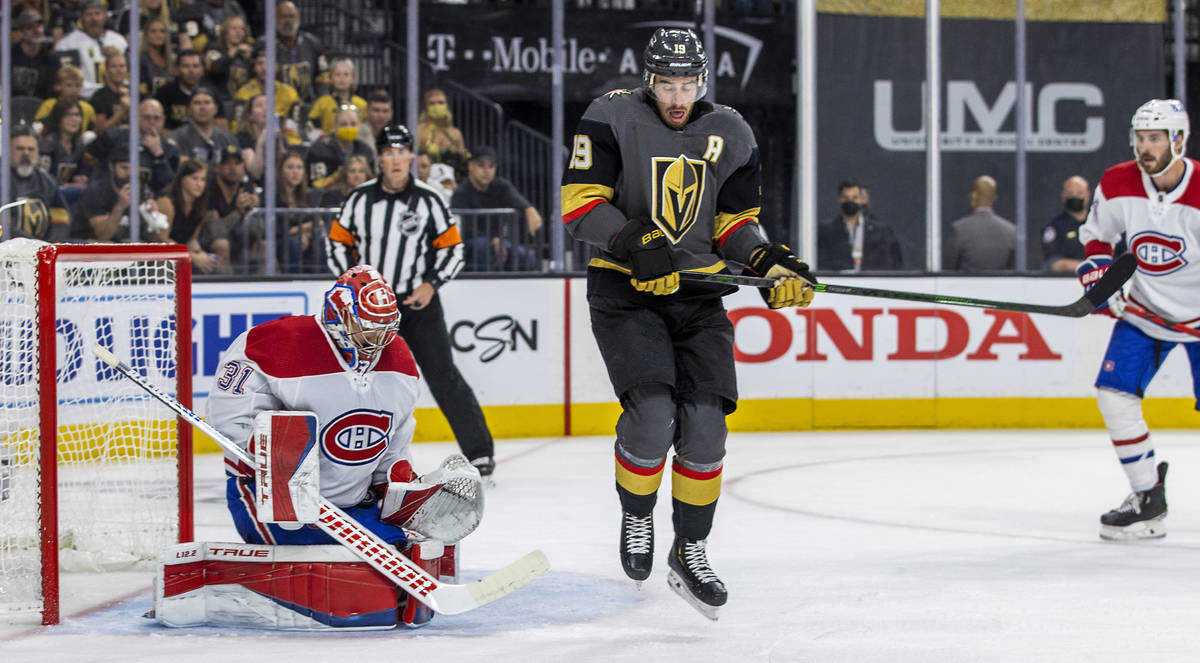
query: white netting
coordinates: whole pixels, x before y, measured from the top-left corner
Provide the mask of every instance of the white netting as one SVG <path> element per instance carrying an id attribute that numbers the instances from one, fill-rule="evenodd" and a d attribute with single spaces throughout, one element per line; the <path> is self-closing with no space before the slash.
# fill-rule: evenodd
<path id="1" fill-rule="evenodd" d="M 178 538 L 177 422 L 172 413 L 128 380 L 96 359 L 89 350 L 97 343 L 113 351 L 167 393 L 176 392 L 175 264 L 169 260 L 152 260 L 87 262 L 77 256 L 56 262 L 56 329 L 39 330 L 36 252 L 44 243 L 17 239 L 0 242 L 0 610 L 37 610 L 41 608 L 40 508 L 53 506 L 54 494 L 41 486 L 39 448 L 43 435 L 57 434 L 59 564 L 65 570 L 111 570 L 154 561 L 164 547 Z M 47 332 L 56 335 L 57 431 L 40 431 L 39 406 L 43 391 L 38 381 L 38 338 Z"/>

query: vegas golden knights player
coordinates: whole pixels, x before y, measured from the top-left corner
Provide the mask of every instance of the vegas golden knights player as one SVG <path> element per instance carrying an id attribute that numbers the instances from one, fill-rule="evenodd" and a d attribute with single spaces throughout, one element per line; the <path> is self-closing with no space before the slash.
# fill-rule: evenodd
<path id="1" fill-rule="evenodd" d="M 593 101 L 580 121 L 562 188 L 563 219 L 573 236 L 595 247 L 588 269 L 588 296 L 592 328 L 622 410 L 616 426 L 616 485 L 622 508 L 620 555 L 625 573 L 639 584 L 650 575 L 653 555 L 653 510 L 671 446 L 676 450 L 671 466 L 674 539 L 668 558 L 668 582 L 677 593 L 712 620 L 727 599 L 726 589 L 708 563 L 705 550 L 719 494 L 727 430 L 724 417 L 735 409 L 737 400 L 732 327 L 720 299 L 733 288 L 679 279 L 678 270 L 725 272 L 727 259 L 745 264 L 752 273 L 776 279 L 776 286 L 761 290 L 770 307 L 806 306 L 812 301 L 814 278 L 785 245 L 769 243 L 760 227 L 760 178 L 757 146 L 750 128 L 734 109 L 704 102 L 708 62 L 702 45 L 691 30 L 658 29 L 644 51 L 644 86 L 635 90 L 614 90 Z"/>

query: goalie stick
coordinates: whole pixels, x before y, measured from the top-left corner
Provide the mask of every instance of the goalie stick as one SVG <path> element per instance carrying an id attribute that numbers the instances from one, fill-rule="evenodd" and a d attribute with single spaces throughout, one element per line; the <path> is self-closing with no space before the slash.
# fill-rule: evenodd
<path id="1" fill-rule="evenodd" d="M 549 568 L 549 561 L 541 550 L 534 550 L 495 573 L 467 584 L 444 583 L 436 579 L 357 522 L 338 507 L 320 498 L 318 527 L 416 599 L 442 614 L 458 614 L 483 606 L 516 590 L 545 573 Z M 106 349 L 96 344 L 92 351 L 98 357 L 215 441 L 225 451 L 247 465 L 255 465 L 249 455 L 214 427 L 170 396 L 160 390 Z"/>
<path id="2" fill-rule="evenodd" d="M 975 298 L 822 283 L 812 286 L 816 292 L 894 299 L 910 301 L 1072 317 L 1082 317 L 1091 313 L 1118 291 L 1137 269 L 1137 258 L 1131 254 L 1122 254 L 1095 285 L 1076 301 L 1066 305 L 1049 305 L 979 299 Z M 684 280 L 714 282 L 741 286 L 772 287 L 776 280 L 761 277 L 682 271 L 679 277 Z"/>
<path id="3" fill-rule="evenodd" d="M 1194 337 L 1200 337 L 1200 329 L 1190 327 L 1182 323 L 1170 322 L 1160 316 L 1137 304 L 1127 301 L 1124 307 L 1124 311 L 1148 320 L 1160 326 L 1171 330 L 1190 335 Z"/>

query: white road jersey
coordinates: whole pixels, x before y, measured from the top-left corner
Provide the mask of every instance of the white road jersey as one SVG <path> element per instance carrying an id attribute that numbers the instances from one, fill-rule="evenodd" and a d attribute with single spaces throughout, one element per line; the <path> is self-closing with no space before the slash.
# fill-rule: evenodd
<path id="1" fill-rule="evenodd" d="M 223 355 L 207 405 L 209 423 L 245 449 L 250 438 L 255 414 L 265 410 L 308 410 L 317 414 L 322 496 L 341 508 L 359 504 L 371 484 L 387 483 L 387 471 L 396 460 L 411 459 L 410 447 L 415 425 L 413 412 L 418 396 L 418 370 L 406 343 L 398 337 L 388 344 L 368 369 L 361 372 L 349 367 L 315 316 L 294 316 L 258 325 L 237 337 Z M 254 476 L 250 469 L 226 456 L 226 468 L 237 475 Z"/>
<path id="2" fill-rule="evenodd" d="M 1200 328 L 1200 179 L 1196 176 L 1198 165 L 1193 159 L 1184 159 L 1185 173 L 1179 184 L 1170 191 L 1159 191 L 1150 177 L 1142 172 L 1135 161 L 1130 161 L 1113 166 L 1105 172 L 1095 192 L 1093 205 L 1087 220 L 1081 227 L 1079 235 L 1090 256 L 1101 248 L 1095 241 L 1114 246 L 1122 233 L 1126 233 L 1129 250 L 1138 257 L 1138 268 L 1126 287 L 1127 296 L 1133 301 L 1169 320 Z M 1172 341 L 1196 341 L 1195 337 L 1169 330 L 1137 316 L 1126 314 L 1123 318 L 1154 338 Z"/>

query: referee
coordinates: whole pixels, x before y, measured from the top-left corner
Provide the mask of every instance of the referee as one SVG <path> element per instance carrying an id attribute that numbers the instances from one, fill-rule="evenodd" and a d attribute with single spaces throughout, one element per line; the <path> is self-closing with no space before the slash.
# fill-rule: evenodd
<path id="1" fill-rule="evenodd" d="M 379 133 L 376 140 L 380 176 L 355 188 L 344 202 L 340 216 L 331 226 L 328 238 L 328 266 L 337 275 L 360 262 L 373 265 L 389 280 L 404 307 L 399 328 L 427 382 L 433 396 L 448 421 L 463 452 L 485 477 L 495 468 L 493 440 L 476 397 L 453 362 L 450 342 L 437 289 L 456 275 L 463 268 L 463 247 L 456 223 L 436 190 L 410 176 L 414 138 L 403 124 L 387 124 Z"/>

